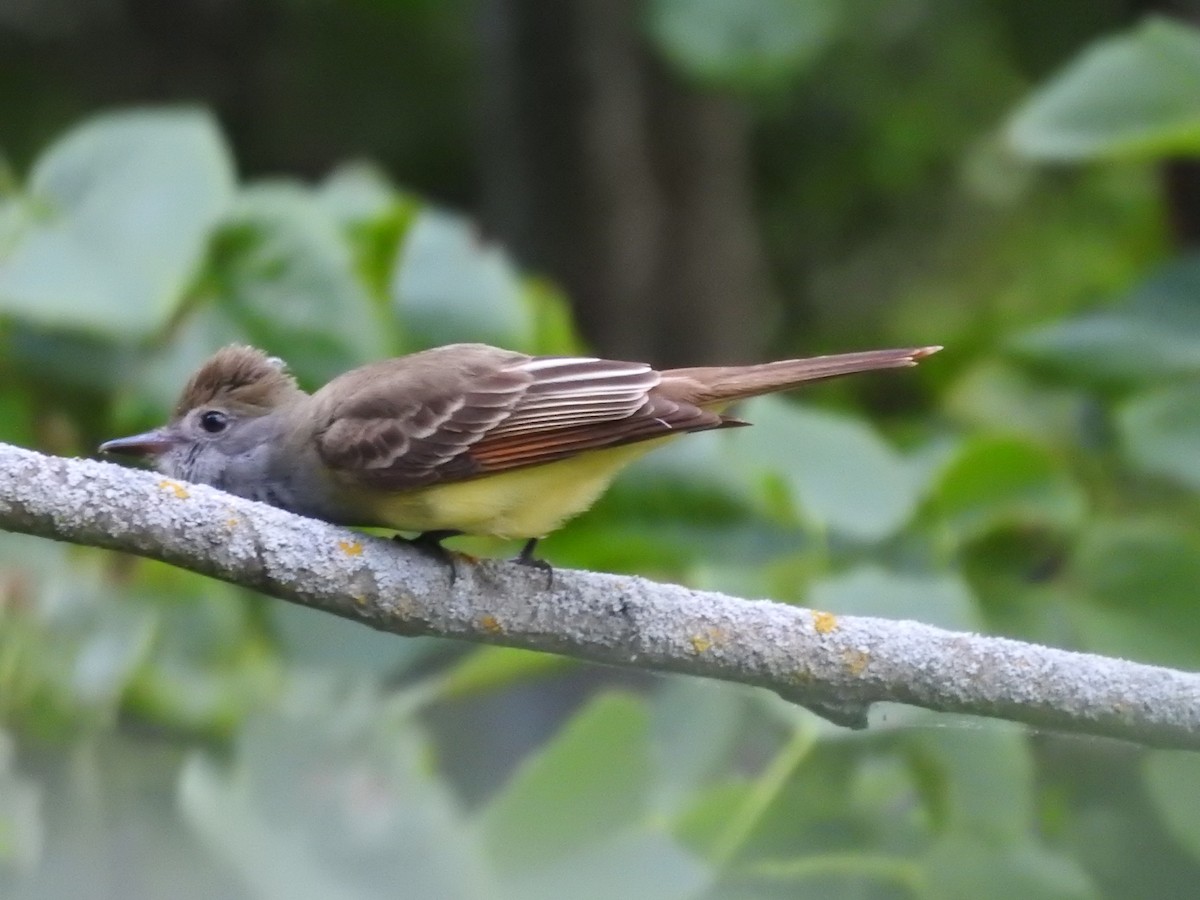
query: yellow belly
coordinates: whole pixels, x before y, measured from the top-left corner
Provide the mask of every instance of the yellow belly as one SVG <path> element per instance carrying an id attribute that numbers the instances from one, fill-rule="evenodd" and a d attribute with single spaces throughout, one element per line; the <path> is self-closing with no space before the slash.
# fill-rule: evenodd
<path id="1" fill-rule="evenodd" d="M 418 532 L 446 530 L 511 539 L 543 537 L 568 519 L 588 509 L 609 485 L 620 469 L 659 445 L 676 437 L 672 436 L 609 449 L 586 452 L 568 459 L 465 481 L 372 498 L 371 503 L 379 523 L 398 530 Z"/>

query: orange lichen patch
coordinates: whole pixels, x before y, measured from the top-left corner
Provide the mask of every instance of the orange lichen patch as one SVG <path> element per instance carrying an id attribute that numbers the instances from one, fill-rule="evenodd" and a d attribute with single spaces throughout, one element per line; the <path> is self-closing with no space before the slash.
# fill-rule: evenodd
<path id="1" fill-rule="evenodd" d="M 167 479 L 163 479 L 157 484 L 161 490 L 173 492 L 177 499 L 187 499 L 189 494 L 185 487 L 177 482 Z"/>
<path id="2" fill-rule="evenodd" d="M 239 519 L 232 517 L 226 520 L 227 527 L 232 528 L 236 527 L 239 523 Z"/>
<path id="3" fill-rule="evenodd" d="M 844 651 L 843 656 L 847 669 L 852 675 L 857 676 L 862 675 L 869 665 L 870 659 L 870 654 L 859 650 L 850 650 Z"/>
<path id="4" fill-rule="evenodd" d="M 345 554 L 352 557 L 360 556 L 363 551 L 363 546 L 359 541 L 353 540 L 338 540 L 338 548 Z"/>
<path id="5" fill-rule="evenodd" d="M 480 619 L 480 626 L 487 632 L 494 635 L 502 634 L 504 630 L 500 622 L 493 615 L 487 614 Z"/>
<path id="6" fill-rule="evenodd" d="M 821 611 L 815 611 L 812 616 L 814 629 L 820 634 L 828 634 L 834 631 L 838 626 L 837 620 L 836 616 L 830 613 Z"/>
<path id="7" fill-rule="evenodd" d="M 695 634 L 690 637 L 690 642 L 696 655 L 701 655 L 716 646 L 724 643 L 726 639 L 725 630 L 718 627 L 709 627 L 704 629 L 702 633 Z"/>

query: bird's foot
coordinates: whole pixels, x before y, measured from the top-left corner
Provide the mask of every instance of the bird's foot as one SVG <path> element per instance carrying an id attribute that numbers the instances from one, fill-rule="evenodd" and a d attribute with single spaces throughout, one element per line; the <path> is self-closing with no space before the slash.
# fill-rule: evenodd
<path id="1" fill-rule="evenodd" d="M 392 539 L 417 549 L 447 564 L 450 568 L 451 584 L 456 581 L 458 573 L 458 554 L 442 545 L 442 541 L 463 534 L 459 531 L 447 529 L 422 532 L 414 538 L 406 539 L 397 535 Z"/>
<path id="2" fill-rule="evenodd" d="M 512 563 L 544 571 L 547 576 L 546 590 L 549 590 L 553 585 L 553 567 L 544 560 L 534 557 L 533 553 L 540 538 L 531 538 L 526 542 L 517 556 L 513 558 Z"/>

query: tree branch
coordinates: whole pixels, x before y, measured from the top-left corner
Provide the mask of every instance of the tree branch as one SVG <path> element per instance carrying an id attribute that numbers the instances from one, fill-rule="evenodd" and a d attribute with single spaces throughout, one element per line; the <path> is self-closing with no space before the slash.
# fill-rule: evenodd
<path id="1" fill-rule="evenodd" d="M 1200 749 L 1200 675 L 990 637 L 955 633 L 911 622 L 833 615 L 766 601 L 749 601 L 631 577 L 556 569 L 551 580 L 545 572 L 498 561 L 460 562 L 454 579 L 445 563 L 396 543 L 294 515 L 215 490 L 101 462 L 53 458 L 0 443 L 0 528 L 148 556 L 400 635 L 428 634 L 558 653 L 607 664 L 704 676 L 765 687 L 843 724 L 864 727 L 869 705 L 893 700 L 941 711 L 999 717 L 1045 728 L 1127 739 L 1154 746 Z"/>

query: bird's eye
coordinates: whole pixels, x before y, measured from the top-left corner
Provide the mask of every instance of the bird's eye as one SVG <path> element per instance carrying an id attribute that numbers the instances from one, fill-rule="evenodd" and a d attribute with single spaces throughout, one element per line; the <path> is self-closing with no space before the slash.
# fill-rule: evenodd
<path id="1" fill-rule="evenodd" d="M 203 413 L 199 418 L 199 424 L 204 431 L 211 434 L 217 434 L 224 430 L 228 424 L 228 417 L 223 413 L 216 410 L 210 410 Z"/>

